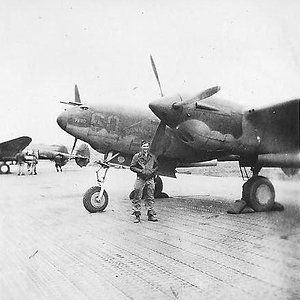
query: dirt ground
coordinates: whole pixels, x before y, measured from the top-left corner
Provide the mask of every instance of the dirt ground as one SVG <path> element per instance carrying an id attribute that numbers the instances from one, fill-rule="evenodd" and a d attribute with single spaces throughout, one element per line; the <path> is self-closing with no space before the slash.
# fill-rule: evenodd
<path id="1" fill-rule="evenodd" d="M 135 177 L 128 169 L 113 169 L 109 171 L 106 189 L 110 198 L 108 208 L 103 213 L 89 214 L 82 205 L 82 194 L 95 183 L 95 167 L 80 168 L 71 163 L 64 167 L 62 173 L 57 173 L 52 162 L 39 162 L 37 176 L 16 176 L 16 169 L 12 168 L 12 174 L 0 176 L 0 299 L 182 299 L 300 299 L 300 186 L 298 181 L 273 180 L 276 192 L 276 200 L 285 206 L 284 212 L 252 213 L 230 215 L 226 213 L 233 201 L 240 198 L 242 181 L 239 177 L 214 177 L 179 174 L 177 179 L 164 178 L 164 190 L 172 197 L 156 200 L 156 207 L 159 221 L 155 223 L 148 222 L 144 210 L 141 224 L 134 224 L 131 214 L 131 205 L 128 195 L 132 188 Z"/>

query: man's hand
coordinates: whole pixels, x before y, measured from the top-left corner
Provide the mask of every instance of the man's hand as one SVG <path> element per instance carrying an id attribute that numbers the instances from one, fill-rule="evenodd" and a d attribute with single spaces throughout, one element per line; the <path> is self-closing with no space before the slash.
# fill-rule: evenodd
<path id="1" fill-rule="evenodd" d="M 150 179 L 153 177 L 154 177 L 154 173 L 152 169 L 144 169 L 142 172 L 143 177 L 145 180 Z"/>
<path id="2" fill-rule="evenodd" d="M 148 176 L 152 174 L 152 171 L 151 171 L 147 169 L 146 169 L 144 170 L 143 171 L 143 175 L 144 175 Z"/>

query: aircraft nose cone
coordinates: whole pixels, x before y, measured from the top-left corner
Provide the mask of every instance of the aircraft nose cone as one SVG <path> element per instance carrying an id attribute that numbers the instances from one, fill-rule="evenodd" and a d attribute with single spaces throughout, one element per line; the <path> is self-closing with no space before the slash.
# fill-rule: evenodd
<path id="1" fill-rule="evenodd" d="M 176 100 L 178 100 L 173 97 L 163 97 L 161 98 L 153 101 L 149 103 L 149 107 L 152 111 L 160 120 L 166 124 L 171 127 L 175 127 L 177 125 L 181 111 L 182 110 L 175 110 L 172 105 Z"/>
<path id="2" fill-rule="evenodd" d="M 161 104 L 161 100 L 157 100 L 153 101 L 149 103 L 149 107 L 156 116 L 160 118 L 163 112 L 163 108 Z"/>
<path id="3" fill-rule="evenodd" d="M 60 127 L 64 130 L 66 129 L 67 125 L 67 114 L 66 112 L 62 112 L 57 118 L 57 122 Z"/>

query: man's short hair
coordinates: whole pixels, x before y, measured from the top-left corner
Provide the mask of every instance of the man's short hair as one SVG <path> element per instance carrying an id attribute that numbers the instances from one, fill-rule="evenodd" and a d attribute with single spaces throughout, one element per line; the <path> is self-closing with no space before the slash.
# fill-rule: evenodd
<path id="1" fill-rule="evenodd" d="M 142 142 L 141 140 L 141 147 L 146 144 L 150 144 L 149 145 L 151 144 L 147 141 L 143 140 Z"/>

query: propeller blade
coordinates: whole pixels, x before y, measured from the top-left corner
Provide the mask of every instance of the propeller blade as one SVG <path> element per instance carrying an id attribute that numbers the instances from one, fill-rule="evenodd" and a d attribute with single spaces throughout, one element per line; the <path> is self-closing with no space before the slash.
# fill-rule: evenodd
<path id="1" fill-rule="evenodd" d="M 213 95 L 218 92 L 221 88 L 220 86 L 215 86 L 210 88 L 209 88 L 203 91 L 199 94 L 192 98 L 184 101 L 174 103 L 173 106 L 174 109 L 177 109 L 185 105 L 197 102 L 212 96 Z"/>
<path id="2" fill-rule="evenodd" d="M 162 122 L 160 122 L 158 127 L 157 128 L 157 129 L 151 143 L 151 147 L 150 152 L 153 153 L 157 157 L 163 153 L 163 146 L 162 142 L 164 138 L 166 126 L 166 124 Z"/>
<path id="3" fill-rule="evenodd" d="M 72 149 L 70 153 L 70 159 L 72 155 L 75 148 L 77 142 L 77 138 L 75 138 L 74 143 Z"/>
<path id="4" fill-rule="evenodd" d="M 161 121 L 159 124 L 159 125 L 156 130 L 155 134 L 152 140 L 151 145 L 150 152 L 154 154 L 157 157 L 162 154 L 163 154 L 163 146 L 162 142 L 165 134 L 166 125 L 165 123 Z M 161 97 L 163 97 L 164 96 L 162 90 L 161 85 L 156 67 L 152 55 L 150 55 L 150 57 L 152 68 L 159 86 Z"/>
<path id="5" fill-rule="evenodd" d="M 216 86 L 209 88 L 200 93 L 197 97 L 198 101 L 202 100 L 211 96 L 218 92 L 221 88 L 220 86 Z"/>
<path id="6" fill-rule="evenodd" d="M 150 55 L 151 62 L 153 71 L 154 73 L 159 86 L 161 95 L 163 98 L 163 94 L 162 90 L 161 85 L 158 74 L 154 61 L 152 55 Z"/>

